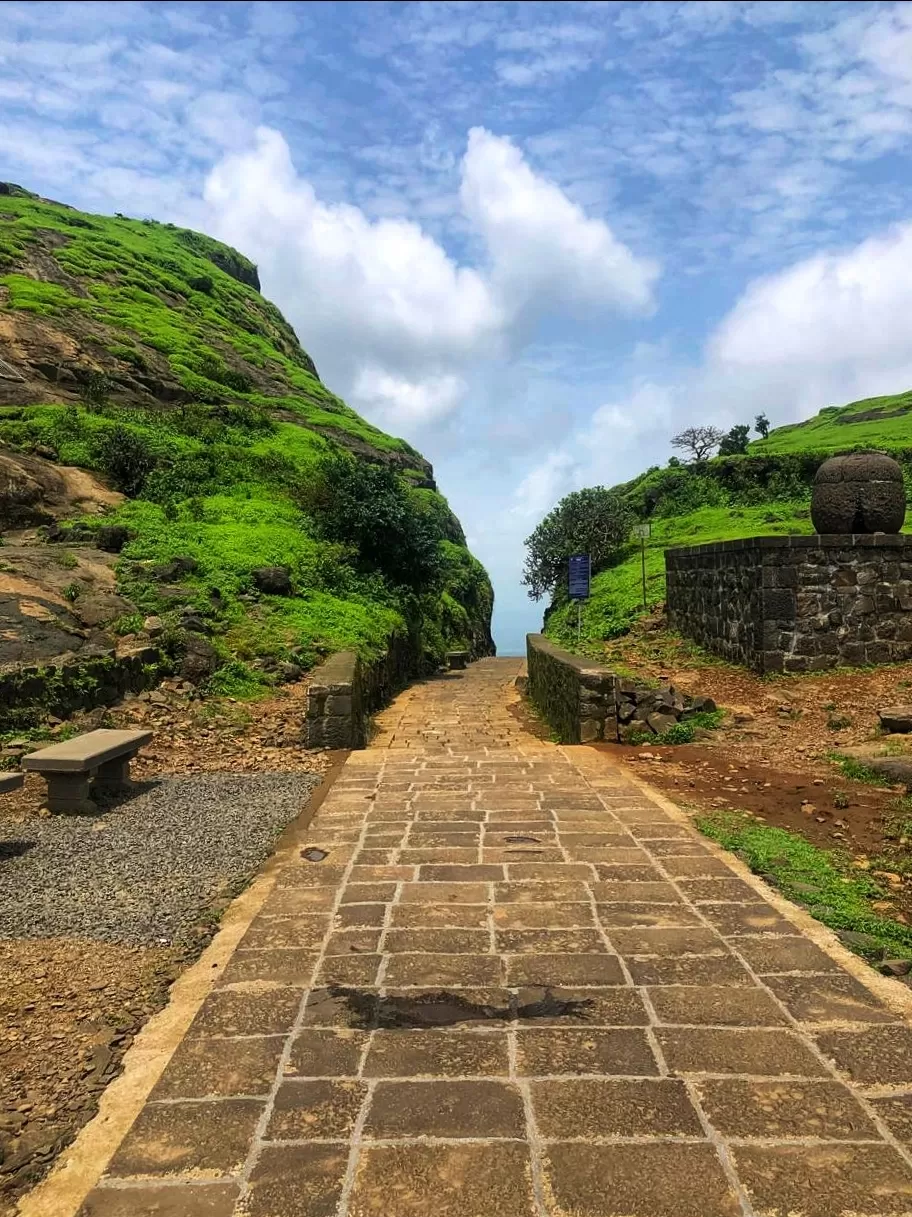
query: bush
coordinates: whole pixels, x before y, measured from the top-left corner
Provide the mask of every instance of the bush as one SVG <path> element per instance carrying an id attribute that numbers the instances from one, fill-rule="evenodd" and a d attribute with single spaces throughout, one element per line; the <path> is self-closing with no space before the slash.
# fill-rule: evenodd
<path id="1" fill-rule="evenodd" d="M 529 597 L 536 600 L 555 589 L 566 576 L 568 557 L 578 553 L 589 553 L 593 575 L 606 566 L 628 540 L 634 516 L 618 494 L 603 487 L 598 486 L 570 493 L 545 517 L 525 542 L 528 552 L 521 581 L 529 588 Z"/>
<path id="2" fill-rule="evenodd" d="M 90 371 L 80 385 L 80 396 L 88 409 L 100 409 L 107 405 L 110 396 L 111 384 L 108 378 L 102 373 L 95 371 Z"/>
<path id="3" fill-rule="evenodd" d="M 157 465 L 157 459 L 147 439 L 129 428 L 117 425 L 101 433 L 95 441 L 95 455 L 100 467 L 123 493 L 132 498 L 141 494 L 148 478 Z"/>
<path id="4" fill-rule="evenodd" d="M 346 455 L 333 454 L 322 459 L 309 486 L 297 493 L 298 502 L 313 518 L 322 537 L 326 540 L 353 546 L 357 553 L 357 566 L 361 571 L 381 573 L 390 584 L 419 591 L 432 587 L 439 581 L 442 563 L 440 547 L 433 520 L 424 512 L 395 472 L 388 467 L 356 461 Z"/>
<path id="5" fill-rule="evenodd" d="M 193 277 L 188 280 L 189 287 L 193 290 L 209 294 L 211 294 L 214 286 L 212 278 L 207 275 L 202 275 Z"/>

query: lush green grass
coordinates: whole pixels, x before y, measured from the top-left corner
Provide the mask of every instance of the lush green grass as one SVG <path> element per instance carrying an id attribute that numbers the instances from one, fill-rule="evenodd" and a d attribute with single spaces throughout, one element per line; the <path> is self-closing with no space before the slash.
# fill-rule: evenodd
<path id="1" fill-rule="evenodd" d="M 757 535 L 781 535 L 812 532 L 807 504 L 799 502 L 735 507 L 705 507 L 682 515 L 653 519 L 652 534 L 646 544 L 646 604 L 651 607 L 663 601 L 665 596 L 664 550 L 668 547 L 690 545 Z M 619 564 L 593 577 L 591 598 L 581 606 L 581 646 L 577 646 L 577 606 L 566 601 L 549 616 L 545 632 L 554 640 L 573 649 L 599 654 L 598 641 L 624 633 L 643 609 L 641 548 L 638 542 L 627 547 Z"/>
<path id="2" fill-rule="evenodd" d="M 836 766 L 843 775 L 849 779 L 880 787 L 889 787 L 895 785 L 894 781 L 884 774 L 856 759 L 834 752 L 829 754 L 829 758 Z"/>
<path id="3" fill-rule="evenodd" d="M 443 559 L 443 583 L 416 597 L 394 589 L 381 576 L 358 573 L 350 547 L 323 542 L 298 503 L 320 460 L 338 444 L 361 459 L 396 461 L 407 487 L 428 475 L 413 447 L 369 424 L 324 385 L 284 317 L 255 290 L 256 268 L 239 253 L 203 235 L 146 220 L 90 215 L 29 196 L 7 196 L 0 207 L 0 283 L 7 289 L 6 310 L 37 314 L 65 335 L 76 319 L 94 335 L 61 383 L 82 385 L 82 405 L 40 404 L 0 410 L 0 442 L 22 452 L 50 449 L 60 462 L 99 471 L 131 496 L 120 510 L 88 524 L 123 522 L 133 535 L 119 566 L 120 585 L 142 613 L 157 612 L 175 626 L 178 612 L 154 575 L 154 566 L 176 556 L 192 557 L 198 569 L 182 580 L 188 600 L 209 617 L 224 663 L 214 685 L 233 696 L 248 697 L 266 681 L 256 661 L 288 659 L 309 663 L 336 649 L 353 647 L 366 656 L 376 655 L 392 632 L 407 630 L 430 662 L 452 648 L 469 646 L 490 619 L 492 595 L 486 573 L 466 549 L 461 528 L 440 494 L 411 488 L 415 506 L 431 518 Z M 250 571 L 270 564 L 290 567 L 295 590 L 293 597 L 255 596 Z M 135 614 L 118 624 L 121 632 L 135 630 L 142 618 Z M 136 406 L 138 386 L 145 386 L 146 405 Z M 41 279 L 33 273 L 40 253 Z"/>
<path id="4" fill-rule="evenodd" d="M 743 812 L 715 812 L 697 818 L 696 824 L 703 833 L 742 858 L 753 872 L 761 875 L 794 901 L 806 907 L 814 917 L 833 929 L 859 932 L 873 938 L 871 954 L 876 954 L 874 943 L 891 957 L 912 958 L 912 928 L 879 915 L 871 906 L 886 895 L 884 889 L 866 872 L 852 866 L 850 860 L 836 852 L 821 850 L 797 835 L 761 824 Z"/>
<path id="5" fill-rule="evenodd" d="M 912 390 L 897 394 L 861 400 L 842 406 L 827 407 L 812 418 L 802 422 L 776 428 L 764 439 L 757 440 L 750 445 L 749 452 L 754 455 L 783 454 L 809 450 L 826 453 L 869 447 L 878 449 L 899 450 L 912 448 Z M 880 414 L 879 418 L 858 418 L 873 412 Z"/>

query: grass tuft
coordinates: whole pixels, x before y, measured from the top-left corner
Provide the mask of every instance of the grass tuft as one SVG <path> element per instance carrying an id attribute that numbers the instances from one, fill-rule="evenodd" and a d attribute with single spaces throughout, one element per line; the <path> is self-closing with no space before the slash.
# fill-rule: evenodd
<path id="1" fill-rule="evenodd" d="M 866 872 L 853 867 L 849 858 L 837 851 L 826 851 L 785 830 L 760 824 L 747 813 L 724 811 L 697 816 L 695 823 L 701 832 L 741 858 L 753 872 L 759 874 L 790 899 L 806 908 L 818 920 L 835 930 L 847 930 L 866 935 L 871 939 L 870 949 L 854 947 L 861 953 L 873 957 L 886 953 L 892 957 L 912 958 L 912 928 L 881 916 L 870 906 L 888 895 L 877 881 Z"/>

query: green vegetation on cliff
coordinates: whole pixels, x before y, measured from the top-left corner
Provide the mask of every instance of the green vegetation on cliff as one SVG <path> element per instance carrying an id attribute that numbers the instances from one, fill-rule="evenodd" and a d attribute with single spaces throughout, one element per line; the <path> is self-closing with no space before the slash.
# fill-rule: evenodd
<path id="1" fill-rule="evenodd" d="M 652 533 L 646 543 L 646 607 L 653 608 L 665 598 L 664 549 L 751 536 L 812 533 L 810 497 L 813 478 L 822 460 L 838 452 L 872 448 L 890 452 L 904 467 L 908 492 L 912 498 L 912 395 L 912 391 L 827 408 L 804 422 L 781 427 L 748 445 L 744 453 L 685 464 L 673 457 L 666 467 L 654 467 L 611 490 L 638 521 L 649 521 Z M 557 583 L 552 608 L 546 613 L 546 634 L 567 646 L 598 653 L 600 641 L 623 634 L 643 609 L 641 542 L 632 540 L 594 575 L 591 599 L 582 607 L 581 644 L 577 647 L 577 608 L 568 602 L 565 585 Z"/>
<path id="2" fill-rule="evenodd" d="M 305 665 L 342 646 L 375 655 L 392 631 L 408 632 L 424 662 L 431 665 L 453 646 L 489 653 L 492 591 L 484 570 L 466 549 L 462 529 L 434 485 L 431 467 L 411 446 L 369 424 L 325 387 L 282 313 L 260 295 L 256 267 L 241 254 L 203 235 L 156 222 L 88 215 L 9 186 L 0 187 L 0 338 L 10 375 L 0 377 L 0 446 L 97 472 L 128 497 L 114 512 L 80 521 L 91 529 L 121 522 L 131 533 L 118 568 L 120 587 L 141 613 L 156 612 L 168 624 L 177 604 L 191 604 L 213 623 L 217 647 L 240 688 L 265 681 L 262 669 L 293 656 Z M 294 595 L 259 594 L 252 572 L 264 566 L 288 567 Z M 178 556 L 193 559 L 176 596 L 156 568 Z"/>

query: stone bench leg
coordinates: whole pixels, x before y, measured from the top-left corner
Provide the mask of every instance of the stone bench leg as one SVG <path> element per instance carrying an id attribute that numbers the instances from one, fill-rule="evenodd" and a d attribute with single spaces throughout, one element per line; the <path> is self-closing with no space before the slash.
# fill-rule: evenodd
<path id="1" fill-rule="evenodd" d="M 107 788 L 125 787 L 130 785 L 130 766 L 131 756 L 117 757 L 99 766 L 96 772 L 95 779 L 96 785 Z"/>
<path id="2" fill-rule="evenodd" d="M 47 805 L 50 812 L 65 813 L 96 812 L 98 808 L 89 795 L 90 774 L 86 773 L 47 773 Z"/>

